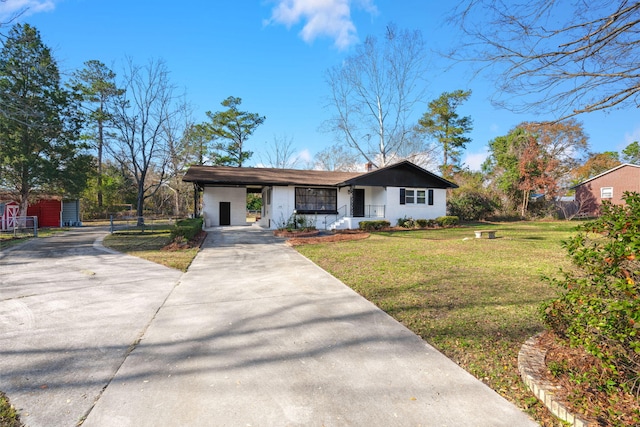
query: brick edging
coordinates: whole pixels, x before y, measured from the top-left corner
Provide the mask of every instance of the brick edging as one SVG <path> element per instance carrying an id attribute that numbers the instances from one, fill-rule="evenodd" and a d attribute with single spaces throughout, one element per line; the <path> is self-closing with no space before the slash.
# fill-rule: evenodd
<path id="1" fill-rule="evenodd" d="M 526 341 L 521 348 L 518 355 L 518 368 L 523 381 L 538 399 L 557 417 L 575 427 L 590 427 L 589 422 L 582 418 L 571 413 L 564 405 L 554 398 L 554 391 L 560 390 L 560 387 L 546 380 L 543 374 L 546 369 L 545 359 L 547 350 L 541 348 L 537 345 L 542 334 L 537 334 Z"/>

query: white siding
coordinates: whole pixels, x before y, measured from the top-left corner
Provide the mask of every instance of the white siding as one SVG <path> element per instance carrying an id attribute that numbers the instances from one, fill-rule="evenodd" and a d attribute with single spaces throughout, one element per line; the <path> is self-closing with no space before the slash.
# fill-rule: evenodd
<path id="1" fill-rule="evenodd" d="M 220 225 L 220 202 L 229 202 L 231 205 L 231 225 L 246 225 L 246 188 L 216 187 L 205 187 L 203 197 L 203 211 L 205 222 L 205 227 L 212 227 Z"/>
<path id="2" fill-rule="evenodd" d="M 365 198 L 365 204 L 374 205 L 387 205 L 387 193 L 384 188 L 380 187 L 370 187 L 366 189 Z"/>
<path id="3" fill-rule="evenodd" d="M 339 188 L 337 196 L 337 208 L 339 211 L 340 215 L 347 215 L 347 216 L 351 214 L 350 210 L 351 208 L 351 196 L 348 192 L 348 188 Z M 365 199 L 366 201 L 366 194 Z"/>
<path id="4" fill-rule="evenodd" d="M 295 209 L 295 190 L 296 186 L 289 186 L 285 187 L 272 187 L 271 198 L 271 205 L 265 205 L 263 210 L 264 215 L 260 222 L 260 226 L 272 229 L 276 229 L 286 224 L 292 215 Z M 348 194 L 347 188 L 338 189 L 337 198 L 337 207 L 340 211 L 342 215 L 349 214 L 350 204 L 350 194 Z M 317 214 L 319 215 L 305 215 L 311 221 L 315 221 L 315 225 L 317 229 L 325 229 L 327 223 L 334 222 L 336 215 Z"/>
<path id="5" fill-rule="evenodd" d="M 398 218 L 409 217 L 416 219 L 434 219 L 438 217 L 446 215 L 446 189 L 433 189 L 434 195 L 433 199 L 434 205 L 422 204 L 400 204 L 400 188 L 396 187 L 387 187 L 386 217 L 394 226 Z"/>
<path id="6" fill-rule="evenodd" d="M 415 219 L 432 219 L 446 215 L 446 189 L 434 189 L 433 205 L 423 204 L 400 204 L 400 187 L 358 187 L 365 189 L 365 206 L 374 209 L 371 205 L 376 205 L 379 211 L 384 206 L 384 216 L 393 226 L 400 217 L 411 217 Z M 206 227 L 219 226 L 219 202 L 226 201 L 231 203 L 231 219 L 232 225 L 246 225 L 246 188 L 216 188 L 206 187 L 204 193 L 203 201 Z M 276 186 L 271 188 L 271 204 L 263 204 L 263 213 L 259 225 L 265 228 L 276 229 L 286 224 L 295 211 L 295 186 Z M 340 188 L 337 194 L 337 206 L 340 216 L 351 216 L 351 196 L 346 188 Z M 325 229 L 337 219 L 336 215 L 317 214 L 319 215 L 306 215 L 309 220 L 314 221 L 317 229 Z M 357 228 L 359 221 L 383 218 L 354 218 L 346 221 L 339 228 Z M 263 201 L 265 196 L 267 189 L 263 190 Z"/>

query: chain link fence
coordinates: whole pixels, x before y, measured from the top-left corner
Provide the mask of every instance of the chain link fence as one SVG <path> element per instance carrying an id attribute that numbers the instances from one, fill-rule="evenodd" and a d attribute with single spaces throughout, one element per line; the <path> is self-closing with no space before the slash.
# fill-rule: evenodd
<path id="1" fill-rule="evenodd" d="M 176 222 L 181 218 L 169 217 L 139 217 L 135 216 L 129 217 L 119 218 L 111 216 L 109 220 L 109 225 L 110 233 L 121 232 L 141 232 L 150 231 L 157 229 L 165 228 L 169 226 L 174 226 Z"/>

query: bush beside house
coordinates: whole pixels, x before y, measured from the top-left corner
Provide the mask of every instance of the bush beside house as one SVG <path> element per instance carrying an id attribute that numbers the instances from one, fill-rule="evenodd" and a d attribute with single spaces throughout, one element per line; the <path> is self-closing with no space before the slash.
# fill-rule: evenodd
<path id="1" fill-rule="evenodd" d="M 181 237 L 188 241 L 193 239 L 203 228 L 203 218 L 194 218 L 190 219 L 185 219 L 177 221 L 175 226 L 170 236 L 174 239 L 178 237 Z"/>

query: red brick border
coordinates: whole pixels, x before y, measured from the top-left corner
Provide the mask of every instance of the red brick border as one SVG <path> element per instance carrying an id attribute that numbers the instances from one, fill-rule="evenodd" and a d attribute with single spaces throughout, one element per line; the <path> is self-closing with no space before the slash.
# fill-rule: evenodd
<path id="1" fill-rule="evenodd" d="M 518 366 L 520 374 L 524 382 L 538 399 L 557 417 L 575 427 L 586 427 L 593 426 L 589 422 L 582 418 L 573 414 L 560 402 L 554 398 L 554 391 L 557 391 L 560 387 L 546 380 L 543 374 L 546 369 L 545 359 L 547 351 L 538 345 L 541 333 L 528 339 L 521 348 L 518 355 Z"/>

